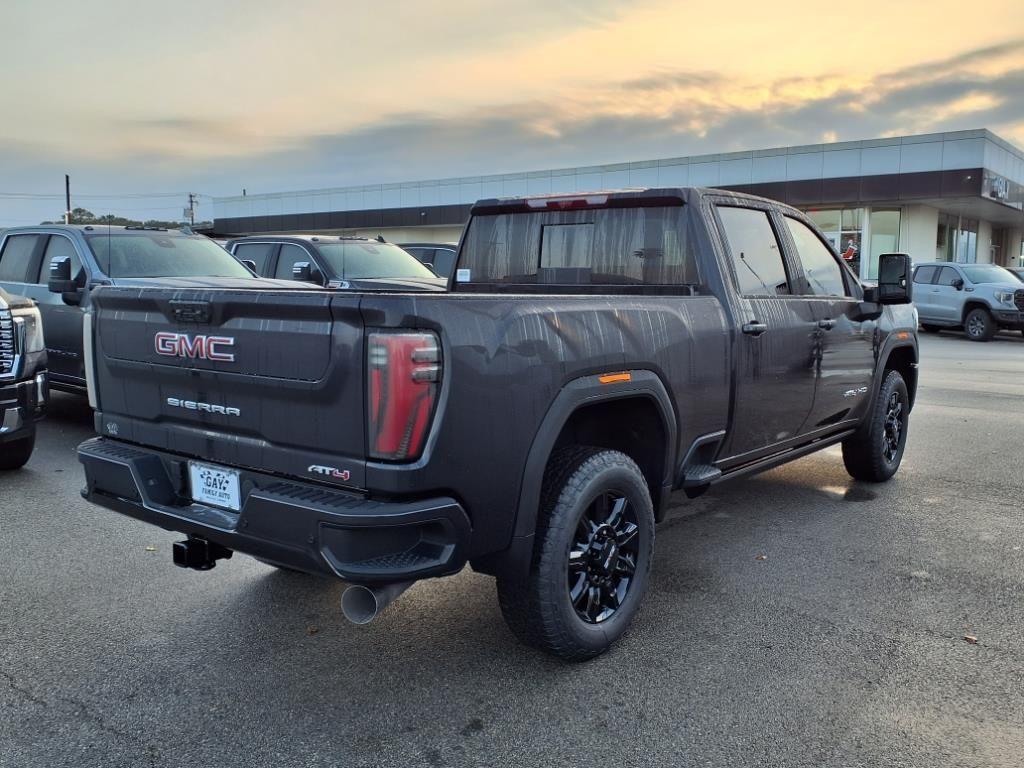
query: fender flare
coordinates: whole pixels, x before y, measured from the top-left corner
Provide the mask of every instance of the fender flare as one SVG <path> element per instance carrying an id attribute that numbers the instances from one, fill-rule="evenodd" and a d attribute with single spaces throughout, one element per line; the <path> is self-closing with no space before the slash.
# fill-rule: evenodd
<path id="1" fill-rule="evenodd" d="M 678 424 L 674 405 L 663 382 L 657 374 L 647 369 L 635 369 L 621 372 L 630 374 L 630 381 L 602 384 L 597 374 L 577 378 L 566 384 L 554 399 L 536 433 L 527 458 L 520 484 L 513 538 L 531 537 L 536 529 L 543 475 L 552 450 L 559 435 L 573 413 L 583 407 L 598 403 L 642 397 L 652 401 L 661 415 L 666 437 L 664 475 L 660 482 L 663 487 L 674 480 Z M 660 500 L 654 499 L 656 506 Z"/>
<path id="2" fill-rule="evenodd" d="M 878 355 L 875 368 L 874 380 L 876 384 L 872 389 L 870 402 L 865 412 L 865 420 L 872 413 L 882 381 L 882 375 L 893 351 L 902 348 L 910 348 L 913 352 L 915 366 L 919 361 L 919 349 L 916 334 L 910 332 L 907 339 L 897 339 L 897 332 L 890 332 L 883 343 Z M 916 399 L 916 387 L 914 392 L 909 393 L 912 404 Z"/>

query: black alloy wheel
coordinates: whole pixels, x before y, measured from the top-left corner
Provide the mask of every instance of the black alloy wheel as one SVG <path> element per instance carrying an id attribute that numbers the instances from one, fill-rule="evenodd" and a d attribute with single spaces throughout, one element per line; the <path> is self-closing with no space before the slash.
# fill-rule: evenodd
<path id="1" fill-rule="evenodd" d="M 888 400 L 883 429 L 882 451 L 887 462 L 894 462 L 900 450 L 903 430 L 903 404 L 899 392 L 893 391 Z"/>
<path id="2" fill-rule="evenodd" d="M 607 491 L 600 494 L 582 514 L 576 527 L 576 534 L 570 549 L 567 567 L 569 596 L 577 615 L 587 623 L 598 624 L 612 617 L 623 603 L 635 576 L 639 554 L 638 524 L 628 499 L 618 491 Z"/>

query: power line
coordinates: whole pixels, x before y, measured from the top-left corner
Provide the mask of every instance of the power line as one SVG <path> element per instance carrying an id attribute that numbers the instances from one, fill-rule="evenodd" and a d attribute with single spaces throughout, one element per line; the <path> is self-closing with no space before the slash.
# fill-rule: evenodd
<path id="1" fill-rule="evenodd" d="M 75 194 L 75 199 L 91 199 L 102 200 L 125 199 L 170 198 L 178 198 L 189 195 L 185 192 L 177 193 L 160 192 L 162 193 L 130 193 L 101 195 L 97 194 Z M 0 198 L 31 199 L 55 199 L 59 200 L 64 198 L 63 194 L 50 193 L 6 192 L 0 191 Z M 214 196 L 203 193 L 190 193 L 197 197 L 212 197 Z"/>

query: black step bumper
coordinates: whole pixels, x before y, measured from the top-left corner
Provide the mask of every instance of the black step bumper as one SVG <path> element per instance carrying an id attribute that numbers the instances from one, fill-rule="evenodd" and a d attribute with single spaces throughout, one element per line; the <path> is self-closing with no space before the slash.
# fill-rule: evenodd
<path id="1" fill-rule="evenodd" d="M 87 484 L 82 496 L 91 502 L 154 525 L 213 542 L 221 546 L 297 570 L 336 576 L 357 583 L 380 583 L 452 574 L 464 567 L 470 531 L 469 517 L 455 500 L 443 497 L 406 502 L 379 502 L 362 495 L 288 481 L 265 474 L 239 469 L 242 505 L 239 513 L 192 502 L 188 495 L 188 458 L 104 438 L 93 438 L 79 445 L 78 456 L 85 469 Z"/>

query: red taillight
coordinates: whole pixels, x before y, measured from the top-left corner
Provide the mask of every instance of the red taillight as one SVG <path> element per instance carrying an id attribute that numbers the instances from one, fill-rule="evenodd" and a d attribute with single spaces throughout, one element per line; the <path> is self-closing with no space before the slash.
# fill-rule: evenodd
<path id="1" fill-rule="evenodd" d="M 367 365 L 369 379 L 368 394 L 368 431 L 370 456 L 378 459 L 402 461 L 414 460 L 421 455 L 429 429 L 442 373 L 439 339 L 433 332 L 403 332 L 377 331 L 368 334 Z"/>

